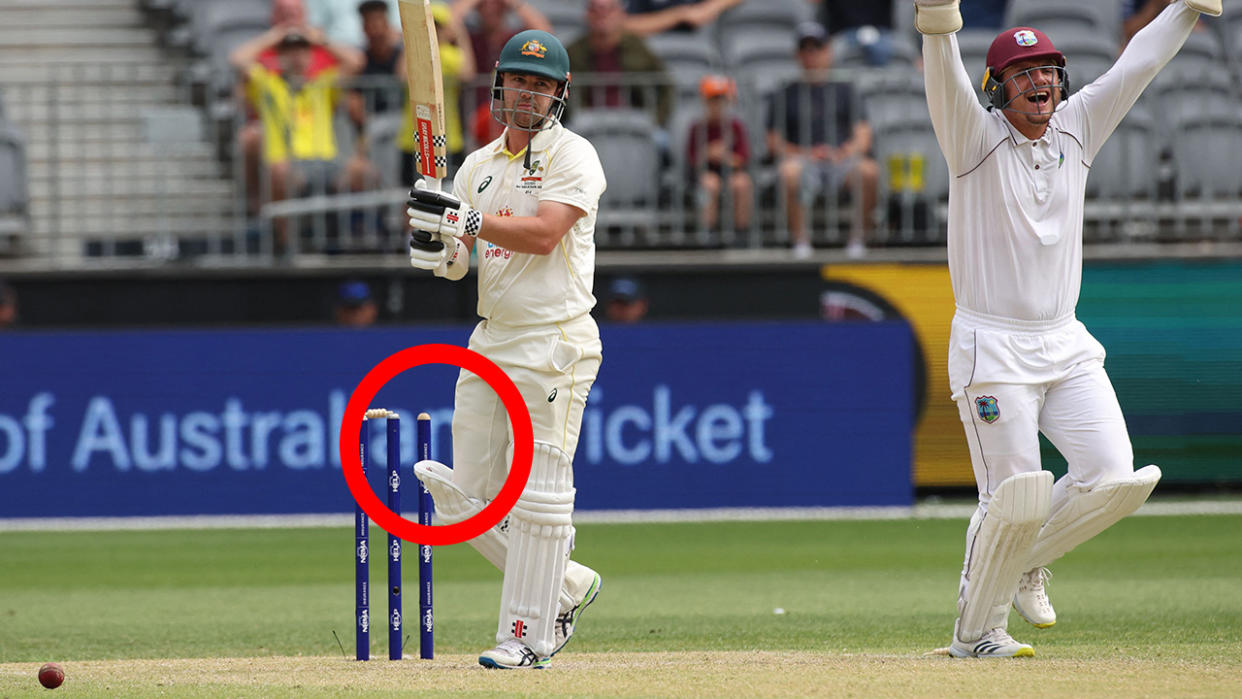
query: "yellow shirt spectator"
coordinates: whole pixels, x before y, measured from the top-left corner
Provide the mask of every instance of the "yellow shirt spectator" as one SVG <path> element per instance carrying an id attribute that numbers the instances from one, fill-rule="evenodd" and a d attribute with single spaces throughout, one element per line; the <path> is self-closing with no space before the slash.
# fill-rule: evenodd
<path id="1" fill-rule="evenodd" d="M 337 158 L 337 146 L 334 131 L 333 118 L 340 95 L 337 68 L 326 68 L 317 72 L 298 90 L 294 91 L 281 74 L 256 64 L 248 73 L 247 96 L 257 111 L 263 128 L 264 159 L 268 163 L 284 162 L 290 159 L 331 161 Z"/>

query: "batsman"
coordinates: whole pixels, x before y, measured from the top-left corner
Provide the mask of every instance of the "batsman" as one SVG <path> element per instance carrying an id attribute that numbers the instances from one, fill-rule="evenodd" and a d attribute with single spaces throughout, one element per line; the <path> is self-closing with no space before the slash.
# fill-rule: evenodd
<path id="1" fill-rule="evenodd" d="M 1086 179 L 1098 151 L 1154 77 L 1182 46 L 1202 14 L 1221 15 L 1222 0 L 1176 0 L 1134 37 L 1109 71 L 1071 95 L 1069 61 L 1039 29 L 1019 26 L 999 33 L 987 53 L 982 85 L 988 108 L 980 105 L 954 36 L 962 24 L 958 0 L 916 0 L 916 27 L 923 35 L 926 94 L 934 129 L 951 174 L 948 214 L 948 259 L 956 307 L 951 333 L 948 366 L 950 385 L 964 425 L 980 501 L 968 527 L 951 656 L 999 658 L 1033 656 L 1032 646 L 1014 640 L 1007 631 L 1010 603 L 1030 624 L 1043 629 L 1057 622 L 1045 585 L 1049 564 L 1137 509 L 1153 490 L 1162 473 L 1153 465 L 1134 471 L 1133 452 L 1120 406 L 1104 367 L 1105 351 L 1074 316 L 1081 284 L 1083 215 Z M 1068 473 L 1056 481 L 1041 467 L 1038 435 L 1042 432 L 1067 459 Z"/>
<path id="2" fill-rule="evenodd" d="M 571 83 L 569 56 L 559 40 L 547 32 L 528 29 L 507 41 L 495 66 L 490 112 L 506 128 L 499 138 L 467 156 L 448 195 L 415 185 L 408 202 L 411 265 L 452 281 L 461 280 L 468 272 L 472 250 L 478 253 L 479 321 L 468 344 L 502 368 L 522 393 L 533 423 L 534 453 L 528 484 L 507 519 L 469 543 L 504 573 L 496 647 L 481 653 L 479 663 L 487 668 L 541 668 L 570 640 L 583 610 L 594 601 L 601 587 L 601 576 L 569 558 L 575 541 L 572 517 L 575 494 L 572 465 L 585 404 L 603 357 L 598 328 L 590 314 L 596 300 L 592 292 L 595 262 L 594 229 L 598 203 L 607 183 L 597 153 L 589 142 L 560 125 Z M 433 495 L 439 517 L 451 525 L 474 515 L 497 495 L 506 478 L 513 453 L 512 430 L 500 399 L 480 377 L 463 370 L 457 380 L 452 425 L 454 469 L 434 461 L 417 462 L 415 472 Z"/>

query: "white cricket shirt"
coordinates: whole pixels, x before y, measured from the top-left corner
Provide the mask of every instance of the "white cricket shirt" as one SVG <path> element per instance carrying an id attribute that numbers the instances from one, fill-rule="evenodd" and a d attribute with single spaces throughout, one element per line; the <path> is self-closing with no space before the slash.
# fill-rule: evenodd
<path id="1" fill-rule="evenodd" d="M 1032 142 L 1016 130 L 1000 112 L 980 106 L 975 88 L 961 60 L 955 35 L 928 35 L 923 38 L 926 92 L 933 126 L 951 175 L 948 221 L 948 259 L 956 304 L 967 311 L 1021 321 L 1049 321 L 1073 317 L 1081 285 L 1083 212 L 1086 178 L 1097 152 L 1152 79 L 1182 46 L 1200 15 L 1180 2 L 1171 5 L 1133 38 L 1112 69 L 1074 94 L 1054 113 L 1042 138 Z M 1067 56 L 1071 80 L 1074 56 Z"/>
<path id="2" fill-rule="evenodd" d="M 556 250 L 548 256 L 514 252 L 480 239 L 475 246 L 479 261 L 479 289 L 478 316 L 509 327 L 540 326 L 562 323 L 588 314 L 597 301 L 592 294 L 595 263 L 594 229 L 599 200 L 607 184 L 597 152 L 588 141 L 559 125 L 536 134 L 531 141 L 531 170 L 524 169 L 525 150 L 515 155 L 506 151 L 504 135 L 467 156 L 454 181 L 453 195 L 485 214 L 501 216 L 535 216 L 539 202 L 547 200 L 568 204 L 586 212 L 562 239 Z"/>

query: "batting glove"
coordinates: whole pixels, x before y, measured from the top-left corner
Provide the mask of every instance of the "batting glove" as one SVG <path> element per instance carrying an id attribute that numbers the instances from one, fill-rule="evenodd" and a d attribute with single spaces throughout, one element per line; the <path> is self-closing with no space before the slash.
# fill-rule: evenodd
<path id="1" fill-rule="evenodd" d="M 407 211 L 411 228 L 456 238 L 464 236 L 477 236 L 482 224 L 482 214 L 476 209 L 466 206 L 457 198 L 451 194 L 428 190 L 421 178 L 410 192 Z"/>
<path id="2" fill-rule="evenodd" d="M 959 7 L 959 0 L 915 0 L 916 10 L 915 24 L 918 31 L 924 34 L 953 34 L 962 28 L 962 20 Z"/>
<path id="3" fill-rule="evenodd" d="M 467 245 L 457 237 L 448 237 L 446 241 L 441 235 L 421 230 L 415 230 L 411 233 L 410 244 L 410 263 L 412 267 L 432 271 L 435 276 L 447 278 L 453 281 L 457 281 L 466 275 L 469 265 L 469 253 Z"/>
<path id="4" fill-rule="evenodd" d="M 1223 10 L 1222 5 L 1222 0 L 1185 0 L 1185 4 L 1191 8 L 1205 14 L 1216 17 L 1221 15 Z"/>

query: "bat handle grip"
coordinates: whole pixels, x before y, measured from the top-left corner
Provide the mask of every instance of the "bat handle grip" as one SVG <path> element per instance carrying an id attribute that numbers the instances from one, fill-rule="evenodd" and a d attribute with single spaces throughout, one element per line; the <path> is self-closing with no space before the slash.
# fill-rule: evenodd
<path id="1" fill-rule="evenodd" d="M 437 178 L 426 175 L 422 176 L 427 189 L 431 191 L 441 191 L 441 178 Z"/>

